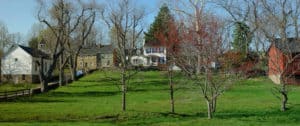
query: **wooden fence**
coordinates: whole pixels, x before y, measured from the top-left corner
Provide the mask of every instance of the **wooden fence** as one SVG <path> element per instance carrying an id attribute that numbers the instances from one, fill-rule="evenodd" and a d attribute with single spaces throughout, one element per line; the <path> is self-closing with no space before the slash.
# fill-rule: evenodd
<path id="1" fill-rule="evenodd" d="M 0 92 L 0 102 L 5 101 L 12 99 L 15 99 L 19 97 L 28 96 L 33 96 L 33 95 L 42 93 L 41 91 L 41 87 L 37 87 L 37 88 L 28 89 L 24 89 L 20 90 L 10 91 Z M 58 82 L 56 81 L 57 82 L 52 82 L 48 83 L 48 89 L 51 90 L 58 88 L 60 86 Z M 65 84 L 63 85 L 69 85 L 67 84 L 72 83 L 72 80 L 67 77 L 66 81 L 62 82 Z"/>
<path id="2" fill-rule="evenodd" d="M 30 96 L 32 95 L 31 90 L 32 89 L 24 89 L 20 90 L 10 91 L 0 92 L 0 101 L 6 101 L 4 100 L 14 99 L 21 96 Z"/>

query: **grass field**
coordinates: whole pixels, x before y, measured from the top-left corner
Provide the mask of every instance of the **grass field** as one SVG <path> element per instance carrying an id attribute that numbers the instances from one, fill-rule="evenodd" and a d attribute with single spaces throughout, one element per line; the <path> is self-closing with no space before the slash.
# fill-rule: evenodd
<path id="1" fill-rule="evenodd" d="M 300 125 L 300 87 L 295 87 L 291 88 L 288 107 L 291 108 L 286 112 L 280 112 L 280 101 L 273 96 L 270 89 L 274 86 L 271 81 L 264 77 L 245 80 L 234 85 L 232 89 L 226 92 L 219 99 L 217 106 L 217 111 L 213 119 L 208 120 L 206 116 L 206 105 L 201 97 L 198 86 L 191 85 L 177 77 L 178 82 L 176 86 L 175 99 L 175 110 L 177 114 L 169 114 L 170 105 L 169 104 L 169 94 L 168 90 L 167 79 L 164 73 L 151 71 L 153 72 L 141 72 L 131 81 L 127 97 L 128 112 L 121 112 L 121 94 L 118 87 L 115 82 L 105 77 L 117 78 L 117 74 L 98 72 L 88 75 L 75 82 L 70 85 L 62 87 L 44 94 L 36 95 L 31 98 L 25 98 L 10 102 L 0 102 L 0 125 L 9 125 L 13 126 L 17 125 L 26 126 L 34 125 L 38 126 L 43 125 L 88 125 L 109 125 L 134 125 L 177 126 L 185 125 L 188 126 L 198 125 L 213 126 L 256 126 L 260 125 L 265 126 L 283 126 L 288 125 L 295 126 Z"/>

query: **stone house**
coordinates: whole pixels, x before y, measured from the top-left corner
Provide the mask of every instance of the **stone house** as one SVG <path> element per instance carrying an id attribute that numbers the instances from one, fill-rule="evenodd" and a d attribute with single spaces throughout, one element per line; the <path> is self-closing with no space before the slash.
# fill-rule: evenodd
<path id="1" fill-rule="evenodd" d="M 90 48 L 83 48 L 80 52 L 79 57 L 78 55 L 77 61 L 78 65 L 77 66 L 77 70 L 81 70 L 85 72 L 102 68 L 107 68 L 112 67 L 114 66 L 113 59 L 114 58 L 113 53 L 113 49 L 111 45 L 103 45 L 99 47 L 98 46 Z"/>
<path id="2" fill-rule="evenodd" d="M 78 57 L 77 58 L 77 70 L 81 70 L 85 72 L 92 71 L 90 70 L 95 70 L 99 68 L 99 60 L 100 62 L 99 49 L 101 48 L 97 47 L 92 47 L 94 48 L 85 48 L 81 49 L 81 50 Z"/>
<path id="3" fill-rule="evenodd" d="M 105 45 L 101 47 L 99 51 L 100 61 L 99 66 L 100 64 L 100 68 L 110 68 L 114 66 L 114 60 L 113 49 L 111 45 Z"/>
<path id="4" fill-rule="evenodd" d="M 8 51 L 2 58 L 1 71 L 1 78 L 3 82 L 12 82 L 17 84 L 18 83 L 36 83 L 40 82 L 39 77 L 39 71 L 40 69 L 44 69 L 45 73 L 50 67 L 51 61 L 52 61 L 49 56 L 49 55 L 37 49 L 35 49 L 20 45 L 13 45 Z M 39 64 L 38 66 L 38 62 L 40 63 L 42 58 L 43 58 L 44 64 L 44 68 L 40 68 Z"/>

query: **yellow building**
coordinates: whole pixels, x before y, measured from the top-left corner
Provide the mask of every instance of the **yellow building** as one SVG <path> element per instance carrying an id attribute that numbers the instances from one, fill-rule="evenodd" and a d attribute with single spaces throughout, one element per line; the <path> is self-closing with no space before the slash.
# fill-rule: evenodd
<path id="1" fill-rule="evenodd" d="M 77 59 L 77 70 L 81 70 L 85 72 L 89 72 L 89 71 L 98 69 L 99 67 L 100 56 L 99 55 L 99 48 L 97 47 L 93 48 L 86 48 L 82 49 Z"/>
<path id="2" fill-rule="evenodd" d="M 111 45 L 105 45 L 105 46 L 90 48 L 86 48 L 82 49 L 77 59 L 77 70 L 82 70 L 83 72 L 87 72 L 98 69 L 103 68 L 109 68 L 114 66 L 113 61 L 113 50 Z"/>

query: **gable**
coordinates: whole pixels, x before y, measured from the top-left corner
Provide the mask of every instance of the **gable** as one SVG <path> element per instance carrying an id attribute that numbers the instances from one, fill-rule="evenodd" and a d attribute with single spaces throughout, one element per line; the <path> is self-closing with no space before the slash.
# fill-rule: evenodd
<path id="1" fill-rule="evenodd" d="M 32 58 L 32 56 L 27 52 L 18 46 L 14 47 L 12 47 L 2 58 L 3 60 L 11 56 L 15 55 L 24 56 L 22 57 L 27 57 L 28 59 L 28 57 Z"/>

